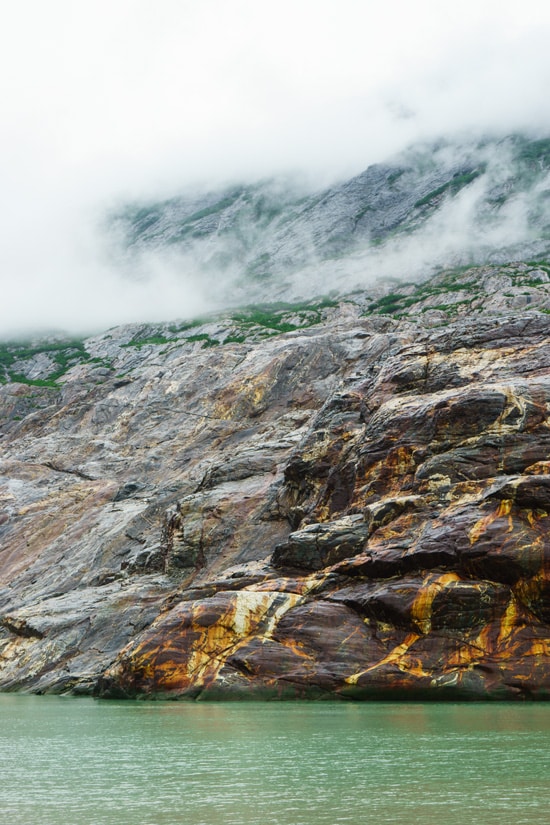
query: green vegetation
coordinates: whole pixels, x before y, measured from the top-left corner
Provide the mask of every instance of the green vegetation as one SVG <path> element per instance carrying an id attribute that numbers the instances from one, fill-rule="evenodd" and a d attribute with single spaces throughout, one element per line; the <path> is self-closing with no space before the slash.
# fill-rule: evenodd
<path id="1" fill-rule="evenodd" d="M 57 380 L 55 380 L 62 376 L 55 374 L 55 377 L 47 379 L 29 379 L 25 375 L 9 372 L 10 382 L 24 384 L 31 386 L 47 387 L 55 389 L 59 388 Z M 5 381 L 1 382 L 5 384 Z"/>
<path id="2" fill-rule="evenodd" d="M 184 220 L 182 225 L 193 223 L 207 217 L 217 214 L 230 206 L 243 194 L 243 188 L 237 188 L 212 205 L 196 212 L 191 215 Z"/>
<path id="3" fill-rule="evenodd" d="M 399 169 L 389 174 L 387 181 L 389 185 L 392 185 L 404 174 L 405 170 L 403 169 Z"/>
<path id="4" fill-rule="evenodd" d="M 231 317 L 238 325 L 246 330 L 255 327 L 259 327 L 268 330 L 270 334 L 277 334 L 315 325 L 323 320 L 322 311 L 327 308 L 338 306 L 338 301 L 327 295 L 316 301 L 291 303 L 281 302 L 269 304 L 250 305 L 235 313 Z"/>
<path id="5" fill-rule="evenodd" d="M 213 338 L 207 333 L 202 333 L 200 334 L 193 335 L 185 338 L 185 341 L 190 342 L 196 342 L 203 341 L 202 349 L 217 346 L 220 344 L 219 340 Z"/>
<path id="6" fill-rule="evenodd" d="M 414 205 L 416 209 L 426 205 L 436 198 L 446 193 L 455 194 L 478 177 L 485 171 L 485 166 L 471 172 L 455 176 L 445 183 L 420 199 Z"/>
<path id="7" fill-rule="evenodd" d="M 525 142 L 518 153 L 518 159 L 532 164 L 535 163 L 550 164 L 550 139 L 544 139 L 540 140 Z"/>
<path id="8" fill-rule="evenodd" d="M 402 283 L 391 292 L 370 303 L 363 315 L 377 314 L 390 315 L 397 319 L 407 317 L 409 307 L 415 306 L 413 312 L 422 313 L 432 310 L 441 310 L 451 317 L 468 307 L 480 294 L 479 279 L 481 275 L 501 275 L 508 279 L 514 287 L 537 288 L 543 287 L 543 294 L 548 294 L 549 284 L 543 277 L 535 275 L 535 270 L 541 270 L 550 275 L 550 264 L 545 261 L 528 261 L 526 266 L 512 263 L 495 266 L 488 269 L 472 265 L 467 265 L 444 271 L 422 283 Z M 436 296 L 441 296 L 441 302 L 425 304 L 425 300 Z M 518 292 L 502 291 L 504 297 L 513 298 Z M 455 294 L 455 300 L 445 301 L 443 296 Z M 531 292 L 526 288 L 521 294 L 531 296 Z"/>
<path id="9" fill-rule="evenodd" d="M 146 337 L 134 339 L 120 346 L 126 348 L 133 347 L 139 350 L 145 346 L 152 345 L 161 345 L 182 343 L 182 338 L 168 338 L 160 334 L 154 334 Z M 203 341 L 203 348 L 208 347 L 217 346 L 220 342 L 216 339 L 212 338 L 208 333 L 199 333 L 183 337 L 183 342 L 192 342 Z M 169 329 L 172 333 L 176 334 L 190 330 L 207 322 L 203 320 L 196 320 L 184 323 L 178 326 L 172 325 Z"/>
<path id="10" fill-rule="evenodd" d="M 527 278 L 521 281 L 522 285 L 527 286 L 536 287 L 541 285 L 545 283 L 542 278 Z"/>
<path id="11" fill-rule="evenodd" d="M 265 226 L 278 217 L 284 212 L 284 204 L 280 202 L 275 202 L 262 194 L 254 204 L 253 209 L 253 217 L 255 221 Z"/>
<path id="12" fill-rule="evenodd" d="M 179 324 L 172 324 L 167 328 L 173 337 L 167 337 L 161 333 L 149 334 L 145 331 L 121 347 L 140 349 L 147 345 L 160 346 L 170 345 L 177 346 L 186 343 L 202 342 L 202 348 L 208 348 L 227 343 L 243 343 L 252 335 L 256 338 L 266 337 L 312 326 L 322 322 L 324 317 L 324 310 L 338 306 L 339 301 L 329 295 L 312 301 L 291 302 L 279 302 L 246 306 L 228 315 L 219 315 L 186 321 Z M 228 330 L 228 334 L 221 340 L 213 337 L 206 331 L 197 331 L 191 334 L 186 333 L 214 322 L 227 327 L 238 327 Z"/>
<path id="13" fill-rule="evenodd" d="M 530 266 L 544 271 L 550 275 L 550 263 L 544 260 L 540 261 L 527 261 L 526 263 Z"/>
<path id="14" fill-rule="evenodd" d="M 63 376 L 68 369 L 77 363 L 90 360 L 90 356 L 85 349 L 83 339 L 74 339 L 50 343 L 44 343 L 32 345 L 26 342 L 5 342 L 0 344 L 0 383 L 15 382 L 34 386 L 56 388 L 58 387 L 57 381 Z M 50 374 L 47 379 L 30 379 L 12 368 L 15 363 L 28 360 L 39 354 L 47 354 L 52 356 L 52 360 L 56 367 Z"/>
<path id="15" fill-rule="evenodd" d="M 393 314 L 403 309 L 407 305 L 405 296 L 395 293 L 391 293 L 370 304 L 368 308 L 369 313 L 374 312 L 381 314 Z M 411 302 L 417 302 L 416 297 Z"/>
<path id="16" fill-rule="evenodd" d="M 201 326 L 207 323 L 209 321 L 205 318 L 198 318 L 185 321 L 177 325 L 173 324 L 168 327 L 169 331 L 175 334 L 186 331 L 193 328 Z"/>
<path id="17" fill-rule="evenodd" d="M 280 313 L 275 312 L 268 309 L 254 308 L 247 311 L 242 311 L 233 315 L 231 318 L 241 326 L 250 327 L 258 326 L 279 332 L 287 332 L 296 329 L 297 325 L 283 320 Z"/>
<path id="18" fill-rule="evenodd" d="M 464 281 L 456 281 L 457 276 L 470 269 L 470 267 L 465 267 L 460 270 L 454 270 L 441 276 L 438 282 L 434 283 L 430 281 L 420 284 L 415 288 L 418 296 L 424 297 L 452 292 L 472 291 L 473 292 L 477 291 L 477 285 L 474 280 Z"/>
<path id="19" fill-rule="evenodd" d="M 390 314 L 397 318 L 406 317 L 406 310 L 413 305 L 420 304 L 427 298 L 449 294 L 465 292 L 472 296 L 466 299 L 419 308 L 423 312 L 432 309 L 442 310 L 451 315 L 457 314 L 459 307 L 469 304 L 478 291 L 477 284 L 473 278 L 462 279 L 462 276 L 472 270 L 472 266 L 463 266 L 445 272 L 423 283 L 416 284 L 406 283 L 401 284 L 401 288 L 410 291 L 411 286 L 414 290 L 413 294 L 407 295 L 395 291 L 384 296 L 369 305 L 365 314 Z"/>
<path id="20" fill-rule="evenodd" d="M 161 335 L 154 335 L 145 338 L 137 339 L 132 339 L 131 341 L 121 345 L 121 348 L 133 347 L 140 349 L 144 346 L 152 344 L 154 345 L 158 345 L 170 343 L 173 343 L 173 339 L 169 339 Z"/>
<path id="21" fill-rule="evenodd" d="M 458 315 L 460 308 L 464 308 L 471 305 L 473 299 L 466 299 L 449 304 L 444 304 L 444 303 L 422 308 L 422 313 L 433 310 L 443 311 L 448 315 L 453 316 Z"/>
<path id="22" fill-rule="evenodd" d="M 113 220 L 122 222 L 128 240 L 130 244 L 134 243 L 157 224 L 169 208 L 177 208 L 182 205 L 180 199 L 173 198 L 162 202 L 153 204 L 130 206 L 123 211 L 113 216 Z M 227 192 L 216 202 L 185 217 L 181 221 L 178 234 L 170 238 L 170 243 L 176 243 L 188 236 L 196 237 L 204 234 L 197 225 L 203 219 L 221 212 L 235 202 L 242 194 L 244 190 L 238 187 Z"/>
<path id="23" fill-rule="evenodd" d="M 88 361 L 89 364 L 96 364 L 100 366 L 110 370 L 115 370 L 111 363 L 106 359 L 99 357 L 95 357 L 93 358 L 89 358 Z"/>

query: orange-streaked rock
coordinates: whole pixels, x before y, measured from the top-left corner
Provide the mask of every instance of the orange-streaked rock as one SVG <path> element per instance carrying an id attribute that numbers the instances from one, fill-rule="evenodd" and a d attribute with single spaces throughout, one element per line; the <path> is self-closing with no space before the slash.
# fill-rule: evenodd
<path id="1" fill-rule="evenodd" d="M 131 348 L 129 329 L 89 341 L 90 356 L 112 359 L 113 370 L 97 381 L 94 364 L 77 364 L 53 392 L 0 386 L 6 420 L 0 468 L 0 689 L 79 692 L 108 696 L 239 697 L 385 697 L 547 698 L 550 686 L 550 317 L 533 312 L 503 318 L 476 316 L 429 329 L 410 321 L 354 317 L 335 308 L 330 323 L 280 336 L 204 349 L 198 340 Z"/>

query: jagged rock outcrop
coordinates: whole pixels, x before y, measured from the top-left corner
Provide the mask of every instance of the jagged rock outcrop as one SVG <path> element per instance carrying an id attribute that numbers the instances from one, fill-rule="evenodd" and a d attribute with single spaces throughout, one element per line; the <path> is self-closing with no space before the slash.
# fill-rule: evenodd
<path id="1" fill-rule="evenodd" d="M 214 320 L 200 331 L 123 328 L 84 342 L 87 356 L 70 365 L 53 387 L 10 382 L 0 388 L 4 417 L 0 468 L 0 688 L 91 693 L 105 697 L 163 696 L 195 698 L 320 697 L 548 698 L 550 691 L 550 337 L 546 269 L 527 265 L 460 272 L 447 295 L 461 294 L 456 284 L 478 282 L 468 301 L 433 310 L 432 296 L 442 296 L 448 275 L 423 286 L 392 294 L 391 304 L 362 295 L 322 309 L 316 324 L 266 336 L 256 324 L 239 343 L 234 320 Z M 522 309 L 493 305 L 492 277 L 527 280 L 536 300 Z"/>
<path id="2" fill-rule="evenodd" d="M 127 693 L 164 690 L 229 696 L 249 691 L 279 695 L 418 695 L 486 697 L 546 696 L 549 684 L 547 583 L 550 476 L 548 472 L 548 319 L 464 324 L 457 336 L 456 328 L 396 341 L 373 380 L 354 379 L 343 393 L 328 398 L 306 438 L 290 459 L 280 498 L 301 509 L 303 526 L 275 549 L 270 561 L 278 573 L 266 572 L 264 581 L 248 584 L 238 596 L 220 586 L 214 601 L 195 597 L 153 624 L 104 677 L 102 691 Z M 205 671 L 193 664 L 197 649 L 209 662 Z M 257 603 L 251 595 L 267 591 L 275 601 Z M 213 622 L 204 616 L 215 604 L 221 615 Z M 441 379 L 440 368 L 461 380 Z M 273 604 L 281 617 L 272 622 Z M 211 639 L 213 625 L 222 636 Z"/>

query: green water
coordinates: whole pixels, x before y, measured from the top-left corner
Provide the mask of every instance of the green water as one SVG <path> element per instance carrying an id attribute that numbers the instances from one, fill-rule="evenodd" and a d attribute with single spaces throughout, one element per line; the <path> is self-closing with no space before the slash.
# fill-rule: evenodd
<path id="1" fill-rule="evenodd" d="M 478 704 L 282 703 L 202 704 L 101 702 L 85 699 L 0 695 L 0 820 L 15 825 L 328 825 L 375 823 L 475 825 L 539 825 L 550 820 L 550 704 Z"/>

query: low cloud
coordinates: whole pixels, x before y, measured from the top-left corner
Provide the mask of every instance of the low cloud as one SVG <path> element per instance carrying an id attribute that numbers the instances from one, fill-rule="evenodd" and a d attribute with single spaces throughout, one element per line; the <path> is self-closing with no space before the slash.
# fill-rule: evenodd
<path id="1" fill-rule="evenodd" d="M 453 9 L 429 0 L 410 2 L 303 0 L 255 3 L 250 0 L 164 0 L 154 6 L 144 0 L 101 0 L 86 6 L 63 0 L 23 0 L 5 12 L 1 54 L 0 216 L 4 238 L 0 255 L 0 333 L 3 337 L 48 328 L 89 331 L 118 323 L 184 316 L 214 308 L 219 296 L 193 256 L 165 252 L 124 262 L 112 255 L 102 230 L 105 217 L 124 202 L 167 198 L 194 186 L 212 187 L 290 172 L 306 174 L 316 189 L 356 173 L 417 141 L 458 133 L 476 136 L 525 130 L 534 135 L 550 134 L 547 83 L 550 72 L 550 8 L 534 0 L 522 4 L 467 0 Z M 442 252 L 473 241 L 476 186 L 443 213 L 444 227 L 430 226 L 414 241 L 399 241 L 383 255 L 371 250 L 361 278 L 399 269 L 427 267 Z M 529 207 L 519 199 L 493 230 L 491 244 L 507 241 L 510 232 L 529 233 Z"/>

